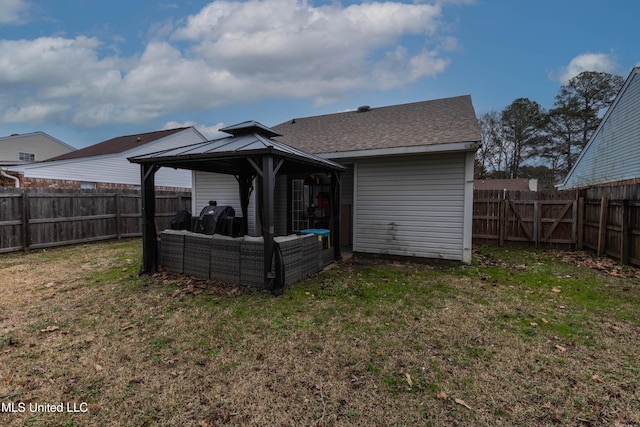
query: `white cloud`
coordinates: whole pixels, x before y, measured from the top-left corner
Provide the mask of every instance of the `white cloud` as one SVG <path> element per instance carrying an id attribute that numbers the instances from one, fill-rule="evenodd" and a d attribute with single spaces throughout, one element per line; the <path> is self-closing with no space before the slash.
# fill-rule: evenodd
<path id="1" fill-rule="evenodd" d="M 566 67 L 564 67 L 556 74 L 554 79 L 563 84 L 567 84 L 570 79 L 585 71 L 592 71 L 612 73 L 615 71 L 617 65 L 611 54 L 597 53 L 584 53 L 573 58 Z"/>
<path id="2" fill-rule="evenodd" d="M 195 127 L 205 138 L 210 139 L 216 139 L 221 137 L 228 136 L 228 134 L 220 131 L 218 130 L 226 126 L 224 123 L 219 123 L 215 125 L 210 125 L 198 124 L 192 121 L 179 122 L 175 121 L 169 121 L 164 124 L 162 130 L 168 129 L 172 129 L 184 127 Z"/>
<path id="3" fill-rule="evenodd" d="M 25 0 L 0 0 L 0 24 L 19 24 L 23 22 L 23 16 L 25 12 L 29 9 L 29 3 Z"/>
<path id="4" fill-rule="evenodd" d="M 52 103 L 32 103 L 28 101 L 18 107 L 12 107 L 7 109 L 4 114 L 3 121 L 10 122 L 25 122 L 40 123 L 48 121 L 57 121 L 63 119 L 70 107 L 69 105 Z"/>
<path id="5" fill-rule="evenodd" d="M 137 56 L 121 57 L 98 39 L 81 36 L 75 38 L 45 37 L 32 40 L 5 40 L 0 42 L 0 121 L 39 120 L 57 114 L 57 119 L 85 127 L 97 126 L 107 123 L 139 123 L 157 118 L 171 111 L 204 110 L 241 102 L 248 102 L 269 98 L 313 98 L 317 104 L 339 98 L 348 91 L 366 88 L 391 89 L 443 73 L 450 60 L 441 54 L 456 47 L 455 39 L 443 33 L 441 20 L 442 2 L 406 4 L 392 1 L 363 3 L 343 7 L 338 2 L 317 7 L 304 0 L 240 1 L 219 0 L 206 5 L 199 13 L 178 21 L 181 26 L 165 22 L 160 30 L 152 25 L 153 38 Z"/>

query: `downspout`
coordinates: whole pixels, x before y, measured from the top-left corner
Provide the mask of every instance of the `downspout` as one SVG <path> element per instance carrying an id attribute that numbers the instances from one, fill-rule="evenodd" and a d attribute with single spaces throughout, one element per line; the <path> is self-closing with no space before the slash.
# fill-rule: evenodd
<path id="1" fill-rule="evenodd" d="M 5 168 L 0 168 L 0 175 L 7 178 L 11 179 L 15 181 L 15 188 L 20 188 L 20 185 L 19 178 L 16 177 L 11 175 L 7 174 L 7 169 Z"/>

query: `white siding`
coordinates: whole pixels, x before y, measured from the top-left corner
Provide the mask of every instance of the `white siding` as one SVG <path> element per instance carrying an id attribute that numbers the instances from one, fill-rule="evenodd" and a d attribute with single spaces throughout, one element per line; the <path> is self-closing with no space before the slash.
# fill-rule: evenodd
<path id="1" fill-rule="evenodd" d="M 27 153 L 31 153 L 35 155 L 35 161 L 41 161 L 73 151 L 73 148 L 42 132 L 33 133 L 4 138 L 0 138 L 0 161 L 13 162 L 19 163 L 19 152 Z"/>
<path id="2" fill-rule="evenodd" d="M 353 196 L 354 176 L 353 165 L 344 165 L 348 167 L 348 170 L 342 173 L 340 181 L 341 185 L 340 199 L 340 203 L 344 205 L 353 205 Z"/>
<path id="3" fill-rule="evenodd" d="M 457 260 L 463 260 L 464 210 L 465 188 L 465 153 L 422 156 L 402 156 L 358 161 L 356 169 L 354 229 L 354 251 L 370 253 Z"/>
<path id="4" fill-rule="evenodd" d="M 238 183 L 233 175 L 219 174 L 195 171 L 194 176 L 194 186 L 193 191 L 195 203 L 195 207 L 193 210 L 193 215 L 199 215 L 201 210 L 212 200 L 216 201 L 218 205 L 228 205 L 233 207 L 238 217 L 243 215 L 240 203 L 239 188 Z M 249 212 L 248 231 L 249 235 L 255 236 L 260 234 L 256 226 L 255 195 L 257 190 L 253 189 L 248 208 Z M 254 188 L 258 185 L 254 181 Z"/>
<path id="5" fill-rule="evenodd" d="M 122 155 L 108 155 L 80 159 L 64 160 L 41 164 L 34 164 L 24 168 L 24 176 L 30 178 L 58 179 L 65 180 L 112 183 L 120 184 L 141 185 L 140 165 L 131 163 Z M 176 170 L 162 167 L 156 174 L 154 183 L 158 186 L 178 187 L 191 188 L 190 170 Z"/>
<path id="6" fill-rule="evenodd" d="M 560 188 L 571 188 L 632 179 L 640 177 L 640 73 L 635 72 L 631 77 L 620 97 L 606 116 L 600 127 L 581 155 L 574 169 L 568 177 L 566 183 Z"/>
<path id="7" fill-rule="evenodd" d="M 168 148 L 177 147 L 202 141 L 202 137 L 191 129 L 186 130 L 140 147 L 123 153 L 66 160 L 38 163 L 14 168 L 24 172 L 25 177 L 34 178 L 55 179 L 137 185 L 141 185 L 140 165 L 128 162 L 127 158 L 133 156 L 162 150 Z M 155 185 L 161 186 L 191 188 L 191 172 L 187 170 L 176 170 L 169 168 L 161 168 L 155 175 Z"/>

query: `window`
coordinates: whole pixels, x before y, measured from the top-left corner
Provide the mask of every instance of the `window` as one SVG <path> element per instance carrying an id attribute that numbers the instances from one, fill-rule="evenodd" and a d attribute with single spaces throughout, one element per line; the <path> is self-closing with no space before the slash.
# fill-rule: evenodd
<path id="1" fill-rule="evenodd" d="M 94 182 L 81 182 L 81 189 L 96 189 L 96 183 Z"/>
<path id="2" fill-rule="evenodd" d="M 36 154 L 32 153 L 19 152 L 19 159 L 20 161 L 29 162 L 35 162 L 35 155 Z"/>
<path id="3" fill-rule="evenodd" d="M 292 207 L 291 205 L 292 219 L 292 231 L 295 232 L 308 228 L 307 225 L 306 210 L 309 205 L 308 186 L 304 185 L 304 179 L 295 179 L 291 181 L 292 186 L 291 197 Z"/>

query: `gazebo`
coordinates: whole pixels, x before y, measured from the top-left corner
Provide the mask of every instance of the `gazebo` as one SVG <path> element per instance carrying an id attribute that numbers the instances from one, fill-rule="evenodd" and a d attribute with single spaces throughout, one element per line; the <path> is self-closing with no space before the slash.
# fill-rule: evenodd
<path id="1" fill-rule="evenodd" d="M 272 259 L 274 251 L 274 198 L 275 178 L 278 173 L 297 174 L 312 172 L 327 173 L 331 179 L 331 187 L 333 226 L 333 235 L 340 236 L 340 173 L 347 169 L 339 164 L 303 151 L 273 139 L 281 134 L 255 121 L 249 121 L 220 129 L 231 136 L 129 158 L 130 162 L 140 164 L 141 170 L 142 211 L 143 225 L 143 267 L 140 274 L 152 274 L 157 271 L 158 261 L 158 239 L 155 221 L 155 173 L 162 167 L 228 174 L 233 175 L 237 179 L 243 220 L 241 233 L 247 235 L 248 207 L 254 180 L 258 178 L 258 201 L 261 201 L 262 227 L 261 231 L 264 239 L 264 284 L 266 288 L 271 288 Z M 335 260 L 341 259 L 340 245 L 333 246 Z"/>

